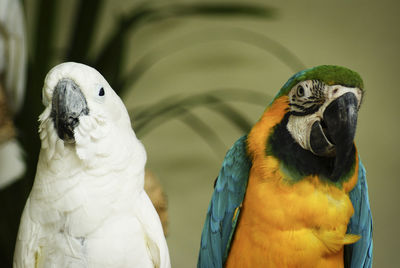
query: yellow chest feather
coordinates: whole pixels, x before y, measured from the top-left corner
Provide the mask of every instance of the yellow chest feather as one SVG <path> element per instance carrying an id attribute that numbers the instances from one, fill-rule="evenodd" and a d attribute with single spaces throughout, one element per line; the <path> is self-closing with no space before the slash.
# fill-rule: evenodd
<path id="1" fill-rule="evenodd" d="M 278 161 L 272 157 L 266 157 L 264 164 L 265 169 L 253 165 L 250 174 L 249 182 L 228 260 L 226 267 L 343 267 L 343 246 L 357 241 L 360 237 L 353 235 L 346 235 L 347 226 L 350 218 L 353 213 L 353 207 L 346 191 L 324 182 L 319 181 L 318 177 L 308 177 L 297 183 L 288 183 L 278 167 Z"/>
<path id="2" fill-rule="evenodd" d="M 352 177 L 339 188 L 332 184 L 322 181 L 317 176 L 309 176 L 297 182 L 290 182 L 289 176 L 281 171 L 279 161 L 272 156 L 266 156 L 265 151 L 267 138 L 272 128 L 281 121 L 287 106 L 287 96 L 275 100 L 273 105 L 268 108 L 260 120 L 253 128 L 248 137 L 248 150 L 252 156 L 253 163 L 246 192 L 232 244 L 225 267 L 343 267 L 343 245 L 356 242 L 360 236 L 346 234 L 348 222 L 354 211 L 352 204 L 347 193 L 354 187 L 357 181 L 358 167 L 357 163 Z M 355 162 L 358 163 L 357 153 Z"/>

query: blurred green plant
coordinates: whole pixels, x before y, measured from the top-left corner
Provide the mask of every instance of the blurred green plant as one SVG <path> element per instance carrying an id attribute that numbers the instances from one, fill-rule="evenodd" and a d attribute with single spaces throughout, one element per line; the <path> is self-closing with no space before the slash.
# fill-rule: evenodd
<path id="1" fill-rule="evenodd" d="M 26 153 L 27 171 L 23 179 L 0 192 L 0 200 L 3 212 L 0 218 L 0 262 L 3 267 L 11 267 L 14 246 L 21 213 L 34 179 L 40 143 L 37 133 L 38 126 L 37 119 L 42 109 L 41 98 L 41 90 L 45 76 L 51 67 L 52 62 L 74 61 L 85 63 L 98 69 L 118 94 L 122 95 L 134 88 L 136 83 L 151 67 L 162 59 L 195 44 L 221 38 L 218 32 L 199 39 L 195 32 L 192 37 L 186 37 L 193 41 L 186 46 L 175 46 L 175 50 L 162 53 L 160 49 L 156 48 L 140 58 L 130 71 L 124 74 L 123 69 L 127 48 L 127 40 L 140 29 L 150 24 L 175 18 L 179 19 L 192 16 L 207 17 L 243 17 L 265 19 L 271 19 L 276 14 L 275 10 L 264 5 L 243 2 L 223 3 L 184 3 L 145 1 L 137 5 L 131 10 L 116 18 L 118 22 L 109 36 L 100 46 L 99 52 L 92 57 L 90 54 L 103 9 L 105 0 L 77 0 L 73 15 L 75 19 L 72 26 L 72 31 L 68 42 L 62 50 L 56 52 L 54 45 L 57 28 L 64 25 L 57 23 L 57 11 L 61 1 L 49 0 L 31 0 L 37 6 L 29 55 L 27 88 L 24 106 L 17 118 L 20 140 Z M 217 152 L 225 150 L 224 144 L 210 126 L 195 114 L 193 109 L 199 106 L 206 107 L 220 114 L 227 120 L 244 132 L 250 128 L 251 122 L 239 111 L 227 102 L 238 101 L 264 106 L 269 96 L 251 90 L 230 88 L 209 90 L 202 93 L 190 96 L 174 95 L 150 105 L 136 108 L 129 113 L 135 115 L 134 129 L 142 137 L 159 125 L 173 118 L 181 120 L 191 128 Z M 223 39 L 246 43 L 261 48 L 274 55 L 296 72 L 304 67 L 300 60 L 282 45 L 267 37 L 247 30 L 231 28 L 224 31 Z"/>

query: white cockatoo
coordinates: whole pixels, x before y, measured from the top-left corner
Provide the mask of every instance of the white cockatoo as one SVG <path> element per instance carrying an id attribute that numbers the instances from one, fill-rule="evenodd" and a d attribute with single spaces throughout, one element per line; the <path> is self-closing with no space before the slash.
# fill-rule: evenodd
<path id="1" fill-rule="evenodd" d="M 14 256 L 14 267 L 170 267 L 169 252 L 158 215 L 144 189 L 144 170 L 146 159 L 146 151 L 132 129 L 129 116 L 122 101 L 99 72 L 88 66 L 79 63 L 67 62 L 54 67 L 46 76 L 42 95 L 45 111 L 39 116 L 41 147 L 34 184 L 22 215 Z"/>
<path id="2" fill-rule="evenodd" d="M 20 109 L 25 95 L 26 69 L 27 54 L 24 17 L 24 13 L 21 5 L 21 1 L 11 0 L 0 0 L 0 90 L 4 90 L 6 95 L 8 109 L 14 116 Z M 0 189 L 4 188 L 12 183 L 21 177 L 25 171 L 25 164 L 23 158 L 23 152 L 16 138 L 14 137 L 0 143 Z"/>

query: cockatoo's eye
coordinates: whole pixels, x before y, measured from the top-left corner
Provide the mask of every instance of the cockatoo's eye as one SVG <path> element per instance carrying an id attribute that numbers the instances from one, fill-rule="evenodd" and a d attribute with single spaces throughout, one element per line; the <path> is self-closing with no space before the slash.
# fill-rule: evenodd
<path id="1" fill-rule="evenodd" d="M 94 98 L 98 103 L 104 103 L 106 97 L 105 94 L 105 87 L 104 89 L 103 85 L 96 85 L 94 88 L 93 92 Z"/>
<path id="2" fill-rule="evenodd" d="M 105 94 L 104 88 L 102 87 L 101 87 L 98 94 L 100 96 L 104 96 Z"/>

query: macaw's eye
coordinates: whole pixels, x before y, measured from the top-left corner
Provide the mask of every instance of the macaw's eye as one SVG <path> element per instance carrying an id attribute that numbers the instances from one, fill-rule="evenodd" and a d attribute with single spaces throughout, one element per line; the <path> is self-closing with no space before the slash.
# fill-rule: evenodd
<path id="1" fill-rule="evenodd" d="M 105 94 L 104 88 L 102 86 L 99 91 L 99 96 L 104 96 Z"/>
<path id="2" fill-rule="evenodd" d="M 304 95 L 304 89 L 300 84 L 297 89 L 297 94 L 299 97 L 303 97 Z"/>

